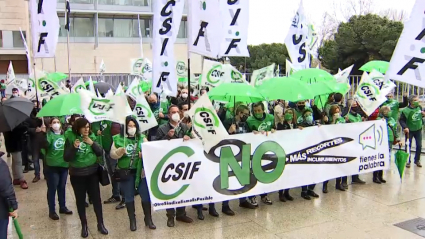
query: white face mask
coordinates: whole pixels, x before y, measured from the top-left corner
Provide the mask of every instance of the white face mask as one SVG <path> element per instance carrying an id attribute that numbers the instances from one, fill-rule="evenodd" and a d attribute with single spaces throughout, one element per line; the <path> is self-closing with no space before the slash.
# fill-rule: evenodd
<path id="1" fill-rule="evenodd" d="M 187 98 L 188 96 L 188 94 L 187 93 L 183 93 L 182 95 L 181 93 L 182 98 Z"/>
<path id="2" fill-rule="evenodd" d="M 61 125 L 58 123 L 56 123 L 52 125 L 52 129 L 57 132 L 58 131 L 60 130 Z"/>
<path id="3" fill-rule="evenodd" d="M 134 136 L 136 132 L 136 128 L 128 128 L 127 131 L 128 131 L 128 135 L 130 136 Z"/>
<path id="4" fill-rule="evenodd" d="M 341 114 L 339 113 L 335 113 L 334 115 L 335 119 L 342 117 L 341 116 Z"/>
<path id="5" fill-rule="evenodd" d="M 179 113 L 176 113 L 172 115 L 171 119 L 175 122 L 176 122 L 176 123 L 180 121 L 180 117 Z"/>
<path id="6" fill-rule="evenodd" d="M 12 94 L 14 97 L 18 97 L 20 95 L 18 93 L 14 93 Z"/>

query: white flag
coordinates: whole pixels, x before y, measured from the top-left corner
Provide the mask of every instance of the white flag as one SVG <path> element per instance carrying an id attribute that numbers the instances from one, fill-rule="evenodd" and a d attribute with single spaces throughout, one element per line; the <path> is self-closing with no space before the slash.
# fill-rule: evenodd
<path id="1" fill-rule="evenodd" d="M 13 88 L 17 88 L 22 96 L 24 92 L 28 90 L 28 80 L 26 79 L 20 79 L 16 78 L 14 79 L 6 85 L 6 91 L 5 91 L 7 95 L 11 95 L 13 90 Z"/>
<path id="2" fill-rule="evenodd" d="M 354 66 L 355 65 L 351 65 L 351 66 L 341 71 L 340 68 L 337 74 L 333 76 L 335 77 L 337 82 L 340 83 L 345 83 L 349 84 L 349 78 L 352 70 Z"/>
<path id="3" fill-rule="evenodd" d="M 191 118 L 192 122 L 192 128 L 194 135 L 198 138 L 203 141 L 204 148 L 207 152 L 222 139 L 229 137 L 228 133 L 224 127 L 215 110 L 207 94 L 203 94 L 193 106 L 190 111 L 187 112 Z"/>
<path id="4" fill-rule="evenodd" d="M 124 93 L 123 88 L 121 84 L 119 84 L 115 92 L 115 95 L 118 95 Z"/>
<path id="5" fill-rule="evenodd" d="M 121 124 L 125 124 L 125 117 L 132 114 L 125 95 L 115 95 L 108 98 L 96 97 L 89 91 L 81 89 L 79 92 L 81 99 L 81 108 L 83 112 L 86 119 L 91 123 L 106 120 L 114 122 Z"/>
<path id="6" fill-rule="evenodd" d="M 32 35 L 33 53 L 35 58 L 50 58 L 55 56 L 55 52 L 58 40 L 59 30 L 60 28 L 59 19 L 57 15 L 57 0 L 46 0 L 40 1 L 34 0 L 30 0 L 31 29 Z"/>
<path id="7" fill-rule="evenodd" d="M 95 89 L 94 84 L 90 75 L 89 80 L 89 89 L 88 89 L 93 95 L 97 95 Z"/>
<path id="8" fill-rule="evenodd" d="M 133 100 L 136 100 L 139 95 L 144 95 L 144 93 L 140 84 L 140 80 L 137 76 L 136 78 L 134 78 L 132 82 L 128 88 L 127 92 L 126 90 L 126 95 L 130 96 Z"/>
<path id="9" fill-rule="evenodd" d="M 221 16 L 215 16 L 222 19 L 223 24 L 222 25 L 221 32 L 220 57 L 226 56 L 230 56 L 249 57 L 249 54 L 247 40 L 248 36 L 249 16 L 249 0 L 236 0 L 230 1 L 220 0 L 220 12 Z"/>
<path id="10" fill-rule="evenodd" d="M 176 66 L 176 70 L 178 78 L 179 77 L 185 77 L 189 76 L 186 74 L 188 73 L 187 70 L 186 63 L 183 61 L 177 61 Z"/>
<path id="11" fill-rule="evenodd" d="M 114 94 L 112 90 L 110 89 L 108 89 L 107 93 L 106 93 L 104 98 L 109 98 L 113 96 L 114 96 Z M 98 95 L 100 95 L 99 91 L 98 93 L 97 91 Z"/>
<path id="12" fill-rule="evenodd" d="M 375 70 L 372 70 L 372 71 L 369 75 L 371 81 L 378 87 L 381 92 L 381 94 L 385 96 L 394 90 L 393 89 L 397 86 L 390 80 L 385 78 L 385 76 L 381 73 Z"/>
<path id="13" fill-rule="evenodd" d="M 301 1 L 297 12 L 293 20 L 291 25 L 287 36 L 285 40 L 285 44 L 287 48 L 293 66 L 297 69 L 305 69 L 310 67 L 310 58 L 308 52 L 308 45 L 310 40 L 308 38 L 309 33 L 308 24 L 304 13 L 303 2 Z"/>
<path id="14" fill-rule="evenodd" d="M 136 104 L 135 107 L 133 111 L 133 115 L 136 116 L 137 120 L 139 123 L 140 131 L 143 132 L 148 130 L 158 125 L 155 116 L 150 107 L 144 95 L 138 95 L 138 96 L 136 100 Z"/>
<path id="15" fill-rule="evenodd" d="M 81 89 L 87 90 L 83 78 L 80 78 L 73 86 L 71 89 L 71 92 L 74 93 L 79 93 L 77 92 Z"/>
<path id="16" fill-rule="evenodd" d="M 21 27 L 20 29 L 19 27 L 21 36 L 26 52 L 27 62 L 28 73 L 30 76 L 32 72 L 32 68 L 31 59 L 28 46 L 25 38 L 21 29 Z"/>
<path id="17" fill-rule="evenodd" d="M 188 37 L 189 45 L 188 43 L 189 51 L 195 53 L 215 59 L 219 58 L 221 39 L 221 35 L 223 23 L 222 18 L 217 16 L 220 11 L 220 5 L 218 0 L 206 0 L 202 1 L 188 1 L 189 7 L 188 20 L 189 28 Z M 230 14 L 226 12 L 225 14 Z"/>
<path id="18" fill-rule="evenodd" d="M 6 77 L 6 84 L 9 84 L 13 82 L 15 78 L 14 67 L 13 69 L 12 61 L 10 61 Z"/>
<path id="19" fill-rule="evenodd" d="M 99 69 L 100 74 L 101 74 L 105 73 L 106 69 L 105 62 L 104 64 L 103 58 L 100 64 Z"/>
<path id="20" fill-rule="evenodd" d="M 38 92 L 39 98 L 45 98 L 49 99 L 64 94 L 66 94 L 57 83 L 45 77 L 40 78 L 37 74 L 36 85 Z"/>
<path id="21" fill-rule="evenodd" d="M 254 86 L 258 86 L 260 85 L 266 80 L 274 77 L 275 66 L 274 62 L 272 65 L 256 70 L 253 71 L 251 78 L 251 85 Z"/>
<path id="22" fill-rule="evenodd" d="M 386 95 L 382 93 L 378 86 L 376 86 L 374 82 L 371 79 L 367 72 L 364 72 L 361 80 L 358 86 L 355 97 L 357 101 L 365 113 L 369 116 L 383 103 L 387 100 Z"/>
<path id="23" fill-rule="evenodd" d="M 286 72 L 286 76 L 289 76 L 293 74 L 299 70 L 299 68 L 295 68 L 291 62 L 287 59 L 286 60 L 286 69 L 285 67 Z"/>
<path id="24" fill-rule="evenodd" d="M 63 82 L 60 82 L 59 86 L 64 94 L 69 94 L 70 93 L 70 89 L 67 87 L 66 86 Z"/>
<path id="25" fill-rule="evenodd" d="M 154 5 L 153 28 L 153 69 L 152 92 L 159 93 L 166 90 L 172 96 L 177 96 L 177 83 L 178 81 L 175 69 L 174 48 L 181 21 L 183 14 L 184 4 L 184 0 L 177 0 L 173 1 L 163 0 L 157 0 Z"/>
<path id="26" fill-rule="evenodd" d="M 223 64 L 219 62 L 204 59 L 202 75 L 201 84 L 202 86 L 215 87 L 223 83 L 229 83 L 236 82 L 240 83 L 243 82 L 243 75 L 235 68 L 229 64 Z"/>
<path id="27" fill-rule="evenodd" d="M 143 40 L 141 30 L 140 17 L 138 14 L 138 32 L 140 43 L 140 49 L 141 53 L 140 57 L 142 58 L 144 57 L 143 50 Z"/>
<path id="28" fill-rule="evenodd" d="M 421 0 L 416 0 L 416 2 L 411 13 L 409 21 L 404 24 L 404 28 L 398 42 L 390 62 L 390 66 L 386 74 L 386 79 L 391 79 L 424 88 L 425 86 L 425 26 L 424 17 L 425 1 Z"/>

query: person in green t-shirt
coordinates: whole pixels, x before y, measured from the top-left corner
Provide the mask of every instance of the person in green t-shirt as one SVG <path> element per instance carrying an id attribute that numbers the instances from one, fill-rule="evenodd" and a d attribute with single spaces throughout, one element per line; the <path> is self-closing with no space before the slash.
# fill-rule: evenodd
<path id="1" fill-rule="evenodd" d="M 41 137 L 40 148 L 45 150 L 45 170 L 47 185 L 47 197 L 49 212 L 49 217 L 53 220 L 59 220 L 59 217 L 55 210 L 55 198 L 57 193 L 59 205 L 59 213 L 69 215 L 74 214 L 66 206 L 66 184 L 68 176 L 68 170 L 69 164 L 64 161 L 64 150 L 65 140 L 64 133 L 61 126 L 60 120 L 57 118 L 52 118 L 50 121 L 50 127 L 46 133 L 46 128 L 42 126 L 42 130 L 45 134 L 45 137 Z"/>
<path id="2" fill-rule="evenodd" d="M 145 217 L 144 219 L 145 225 L 152 229 L 157 229 L 152 220 L 151 209 L 151 203 L 146 178 L 143 169 L 141 144 L 148 141 L 145 136 L 140 134 L 139 124 L 136 119 L 131 116 L 127 116 L 126 119 L 125 130 L 120 134 L 113 136 L 113 141 L 110 153 L 111 158 L 117 161 L 117 169 L 116 173 L 125 172 L 129 173 L 127 177 L 120 180 L 120 187 L 125 198 L 125 202 L 130 223 L 130 231 L 137 231 L 137 226 L 135 214 L 135 206 L 134 199 L 136 188 L 142 199 L 142 206 Z"/>
<path id="3" fill-rule="evenodd" d="M 398 100 L 394 99 L 394 94 L 392 93 L 390 93 L 386 96 L 388 100 L 381 105 L 383 106 L 389 106 L 391 110 L 391 117 L 396 121 L 398 120 L 399 114 L 399 109 L 404 108 L 408 106 L 408 99 L 406 91 L 404 94 L 403 92 L 403 102 L 399 102 Z"/>
<path id="4" fill-rule="evenodd" d="M 416 95 L 411 95 L 409 98 L 409 106 L 405 108 L 401 111 L 400 119 L 399 121 L 404 133 L 408 135 L 410 148 L 412 145 L 412 139 L 415 138 L 416 150 L 414 162 L 418 167 L 422 167 L 420 160 L 422 144 L 422 137 L 423 117 L 425 116 L 425 112 L 421 109 L 423 108 L 419 105 L 419 97 Z M 409 169 L 411 161 L 409 155 L 409 161 L 406 166 Z"/>
<path id="5" fill-rule="evenodd" d="M 255 134 L 261 133 L 262 134 L 266 133 L 271 131 L 273 133 L 275 130 L 274 116 L 269 114 L 266 114 L 264 104 L 261 102 L 256 103 L 252 104 L 252 112 L 251 112 L 253 116 L 248 117 L 247 121 L 246 122 L 248 126 L 249 131 L 253 132 Z M 264 204 L 268 205 L 272 205 L 272 201 L 268 198 L 267 194 L 262 194 L 261 196 L 261 200 Z M 251 196 L 253 197 L 249 197 L 249 200 L 252 205 L 257 206 L 258 206 L 257 199 L 256 201 L 256 196 Z"/>
<path id="6" fill-rule="evenodd" d="M 402 146 L 402 142 L 400 141 L 400 137 L 398 132 L 397 129 L 397 122 L 393 117 L 390 106 L 386 105 L 380 107 L 380 115 L 377 119 L 377 120 L 381 119 L 385 121 L 386 121 L 388 130 L 388 138 L 389 150 L 391 156 L 391 149 L 394 144 L 401 146 Z M 385 183 L 387 182 L 383 178 L 383 170 L 378 170 L 373 172 L 373 182 L 378 184 Z"/>
<path id="7" fill-rule="evenodd" d="M 95 135 L 91 131 L 90 124 L 86 118 L 80 118 L 75 121 L 72 128 L 72 132 L 67 134 L 65 140 L 64 160 L 69 163 L 69 172 L 71 184 L 73 188 L 76 200 L 77 208 L 81 223 L 82 228 L 81 233 L 81 237 L 85 238 L 88 237 L 88 230 L 85 201 L 87 192 L 92 201 L 97 220 L 97 228 L 100 233 L 106 235 L 108 234 L 108 230 L 105 228 L 103 220 L 102 204 L 100 195 L 99 180 L 99 176 L 98 172 L 99 168 L 98 159 L 102 154 L 102 149 Z"/>

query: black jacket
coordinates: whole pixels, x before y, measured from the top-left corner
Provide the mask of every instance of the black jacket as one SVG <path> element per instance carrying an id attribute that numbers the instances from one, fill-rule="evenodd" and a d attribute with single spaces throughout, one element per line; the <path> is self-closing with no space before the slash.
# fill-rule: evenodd
<path id="1" fill-rule="evenodd" d="M 276 128 L 278 129 L 276 130 L 290 130 L 291 128 L 289 124 L 289 122 L 288 124 L 285 120 L 283 123 L 278 123 Z M 296 123 L 294 125 L 293 123 L 293 128 L 291 129 L 297 129 L 298 127 Z"/>
<path id="2" fill-rule="evenodd" d="M 28 129 L 26 125 L 22 123 L 12 130 L 13 131 L 4 132 L 5 143 L 6 151 L 9 153 L 21 152 L 23 148 L 24 143 L 23 141 Z"/>
<path id="3" fill-rule="evenodd" d="M 16 199 L 15 193 L 10 174 L 9 168 L 7 164 L 1 157 L 5 153 L 0 152 L 0 219 L 8 219 L 9 217 L 9 209 L 11 206 L 13 210 L 17 210 L 18 208 L 18 203 Z"/>

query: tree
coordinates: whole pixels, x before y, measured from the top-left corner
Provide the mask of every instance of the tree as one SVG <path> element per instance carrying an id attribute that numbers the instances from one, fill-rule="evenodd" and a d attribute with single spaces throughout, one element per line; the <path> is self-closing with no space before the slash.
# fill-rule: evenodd
<path id="1" fill-rule="evenodd" d="M 247 46 L 250 53 L 250 57 L 230 57 L 230 61 L 233 66 L 243 73 L 251 73 L 255 70 L 268 66 L 274 63 L 280 66 L 280 73 L 284 73 L 286 65 L 286 60 L 289 56 L 286 48 L 284 44 L 276 43 L 271 44 L 264 44 L 252 46 L 253 45 Z"/>
<path id="2" fill-rule="evenodd" d="M 325 40 L 322 47 L 319 48 L 319 57 L 323 66 L 335 73 L 341 68 L 342 69 L 354 64 L 354 73 L 359 74 L 358 69 L 364 64 L 372 60 L 382 60 L 389 61 L 391 57 L 404 26 L 401 22 L 394 21 L 372 14 L 366 14 L 368 15 L 352 16 L 347 23 L 341 23 L 338 28 L 333 40 Z"/>

